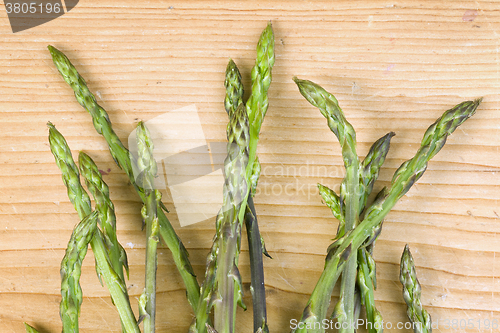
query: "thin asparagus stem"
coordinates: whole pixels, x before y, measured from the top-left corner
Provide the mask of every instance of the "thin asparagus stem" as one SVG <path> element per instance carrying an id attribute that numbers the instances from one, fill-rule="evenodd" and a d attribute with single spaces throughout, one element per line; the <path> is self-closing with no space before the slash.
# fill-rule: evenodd
<path id="1" fill-rule="evenodd" d="M 409 320 L 413 323 L 414 333 L 432 333 L 432 324 L 431 317 L 427 311 L 423 307 L 421 301 L 421 287 L 417 277 L 414 261 L 409 248 L 408 244 L 406 244 L 401 260 L 400 269 L 400 281 L 403 286 L 403 296 L 408 308 L 407 313 Z"/>
<path id="2" fill-rule="evenodd" d="M 380 225 L 382 221 L 396 203 L 422 175 L 426 168 L 429 160 L 443 147 L 447 137 L 463 122 L 474 114 L 481 101 L 477 100 L 464 102 L 447 111 L 433 124 L 429 127 L 424 135 L 420 148 L 413 158 L 403 163 L 395 173 L 390 189 L 381 191 L 378 199 L 365 211 L 363 220 L 357 227 L 335 242 L 335 246 L 331 246 L 325 262 L 325 267 L 303 313 L 300 323 L 296 332 L 325 332 L 318 323 L 325 318 L 330 301 L 331 293 L 347 259 L 365 243 L 367 239 L 375 239 L 380 231 Z"/>
<path id="3" fill-rule="evenodd" d="M 359 160 L 356 151 L 356 134 L 352 126 L 346 119 L 340 107 L 336 98 L 318 85 L 310 81 L 293 78 L 300 92 L 312 105 L 316 106 L 327 120 L 328 125 L 332 131 L 337 137 L 341 146 L 343 159 L 346 170 L 346 175 L 341 187 L 341 201 L 345 202 L 345 218 L 344 227 L 346 232 L 352 230 L 358 222 L 359 216 Z M 350 260 L 346 263 L 346 267 L 342 275 L 341 288 L 341 292 L 342 296 L 340 305 L 343 309 L 341 313 L 346 314 L 339 318 L 342 333 L 354 332 L 354 316 L 355 300 L 354 296 L 356 275 L 357 271 L 357 251 L 354 251 Z"/>
<path id="4" fill-rule="evenodd" d="M 157 260 L 157 249 L 159 238 L 159 225 L 157 211 L 162 209 L 158 206 L 161 199 L 160 191 L 154 190 L 154 180 L 157 170 L 156 162 L 153 156 L 153 144 L 149 132 L 143 122 L 140 122 L 137 127 L 138 160 L 137 158 L 138 168 L 141 173 L 141 183 L 145 191 L 146 203 L 142 210 L 142 215 L 146 225 L 146 235 L 147 239 L 146 252 L 146 262 L 145 285 L 144 297 L 146 301 L 144 317 L 144 333 L 155 333 L 156 297 L 156 282 Z"/>
<path id="5" fill-rule="evenodd" d="M 100 229 L 96 226 L 96 231 L 91 239 L 90 244 L 95 257 L 97 274 L 100 280 L 104 280 L 109 291 L 112 299 L 119 313 L 125 332 L 130 333 L 140 333 L 136 320 L 130 305 L 126 286 L 114 270 L 112 266 L 103 241 L 104 237 Z M 49 131 L 49 142 L 51 150 L 62 173 L 63 181 L 67 188 L 68 192 L 68 196 L 73 204 L 81 220 L 91 214 L 91 208 L 89 196 L 80 183 L 78 169 L 73 159 L 69 148 L 66 141 L 60 132 L 50 123 L 48 123 Z"/>
<path id="6" fill-rule="evenodd" d="M 252 195 L 248 199 L 248 210 L 245 219 L 249 248 L 251 275 L 251 290 L 253 305 L 254 332 L 257 332 L 260 328 L 263 333 L 268 333 L 269 331 L 267 324 L 267 317 L 266 300 L 264 280 L 263 257 L 263 245 L 260 236 L 256 214 Z"/>
<path id="7" fill-rule="evenodd" d="M 54 47 L 48 46 L 49 50 L 52 56 L 53 62 L 65 81 L 69 84 L 74 91 L 76 99 L 82 107 L 88 111 L 92 118 L 96 131 L 104 137 L 109 147 L 110 152 L 114 159 L 121 169 L 125 171 L 144 204 L 146 200 L 144 190 L 135 183 L 134 175 L 132 167 L 133 163 L 129 152 L 123 145 L 113 129 L 107 113 L 97 102 L 94 96 L 89 90 L 84 79 L 78 73 L 76 69 L 65 55 Z M 157 213 L 160 226 L 160 235 L 172 253 L 174 261 L 180 273 L 186 288 L 188 301 L 195 312 L 200 296 L 200 289 L 190 262 L 188 253 L 163 211 L 161 208 Z"/>
<path id="8" fill-rule="evenodd" d="M 86 217 L 77 225 L 73 231 L 66 250 L 65 255 L 61 263 L 61 291 L 62 299 L 60 305 L 60 314 L 63 325 L 63 332 L 79 332 L 78 319 L 80 315 L 80 310 L 83 299 L 83 293 L 79 282 L 81 274 L 81 269 L 83 260 L 87 252 L 88 246 L 95 232 L 97 223 L 97 211 Z"/>

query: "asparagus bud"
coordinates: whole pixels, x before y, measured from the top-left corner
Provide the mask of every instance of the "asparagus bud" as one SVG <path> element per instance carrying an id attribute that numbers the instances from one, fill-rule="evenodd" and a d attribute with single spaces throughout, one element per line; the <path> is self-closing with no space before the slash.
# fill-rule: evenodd
<path id="1" fill-rule="evenodd" d="M 95 232 L 97 223 L 98 216 L 97 212 L 93 212 L 82 220 L 73 231 L 67 247 L 65 255 L 61 263 L 61 291 L 62 299 L 60 305 L 60 314 L 63 325 L 63 332 L 79 332 L 78 321 L 80 314 L 80 310 L 83 299 L 83 293 L 79 282 L 81 273 L 82 262 L 86 255 L 89 244 Z"/>
<path id="2" fill-rule="evenodd" d="M 421 301 L 421 287 L 417 277 L 414 261 L 407 244 L 405 247 L 401 260 L 400 269 L 400 281 L 403 286 L 403 297 L 408 307 L 407 312 L 408 317 L 413 324 L 414 330 L 415 333 L 432 333 L 432 326 L 431 317 L 423 307 Z"/>

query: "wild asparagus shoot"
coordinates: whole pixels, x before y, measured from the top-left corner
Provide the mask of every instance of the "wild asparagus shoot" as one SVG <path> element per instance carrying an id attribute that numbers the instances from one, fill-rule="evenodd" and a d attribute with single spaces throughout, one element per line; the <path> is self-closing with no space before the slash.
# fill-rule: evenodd
<path id="1" fill-rule="evenodd" d="M 354 294 L 351 289 L 347 290 L 356 274 L 350 275 L 353 267 L 362 275 L 358 281 L 362 290 L 363 300 L 369 312 L 369 319 L 375 322 L 380 320 L 371 297 L 371 289 L 375 286 L 374 275 L 374 268 L 366 267 L 364 260 L 358 261 L 355 266 L 348 263 L 358 255 L 358 251 L 370 246 L 380 233 L 382 221 L 396 203 L 424 173 L 428 162 L 444 145 L 448 136 L 460 125 L 474 114 L 482 99 L 461 103 L 447 111 L 428 128 L 423 137 L 421 146 L 413 158 L 403 163 L 395 173 L 389 189 L 384 188 L 370 205 L 360 214 L 360 204 L 363 205 L 373 186 L 373 182 L 378 175 L 378 170 L 383 162 L 389 146 L 389 141 L 393 134 L 388 134 L 375 143 L 364 162 L 359 166 L 359 160 L 355 153 L 355 133 L 345 119 L 335 98 L 318 85 L 310 81 L 294 78 L 300 92 L 312 105 L 316 106 L 327 119 L 328 125 L 338 138 L 342 148 L 342 154 L 346 168 L 346 176 L 342 184 L 339 196 L 323 188 L 322 194 L 336 216 L 341 215 L 339 232 L 334 242 L 329 248 L 324 270 L 306 306 L 296 332 L 325 332 L 321 323 L 327 316 L 327 311 L 334 286 L 341 273 L 343 273 L 343 279 L 350 279 L 341 287 L 342 293 L 340 299 L 341 304 L 335 310 L 342 314 L 341 318 L 346 322 L 348 329 L 343 331 L 354 332 L 354 322 L 349 322 L 354 316 Z M 370 260 L 367 251 L 359 253 L 367 264 Z M 350 219 L 354 221 L 355 229 L 349 229 L 347 223 Z M 361 190 L 356 191 L 359 187 L 353 187 L 353 184 L 361 184 Z M 350 187 L 356 190 L 350 193 Z"/>
<path id="2" fill-rule="evenodd" d="M 131 160 L 131 155 L 121 142 L 119 138 L 114 131 L 107 112 L 98 104 L 94 96 L 88 88 L 84 78 L 80 76 L 76 69 L 66 56 L 62 52 L 49 45 L 49 50 L 52 56 L 53 61 L 60 74 L 73 90 L 76 98 L 80 105 L 91 115 L 96 131 L 104 137 L 108 145 L 111 155 L 120 168 L 125 171 L 131 183 L 134 187 L 144 203 L 146 202 L 144 190 L 136 184 L 133 170 L 133 166 L 135 162 Z M 198 303 L 200 292 L 199 286 L 189 260 L 189 254 L 164 213 L 164 207 L 161 203 L 162 208 L 157 213 L 160 226 L 160 235 L 172 253 L 174 261 L 180 273 L 186 287 L 188 300 L 194 311 Z"/>
<path id="3" fill-rule="evenodd" d="M 412 322 L 415 333 L 432 333 L 432 324 L 431 317 L 427 311 L 423 307 L 421 301 L 421 287 L 417 277 L 415 264 L 407 243 L 401 258 L 400 271 L 400 281 L 403 286 L 403 297 L 407 305 L 407 314 L 410 321 Z"/>
<path id="4" fill-rule="evenodd" d="M 153 154 L 153 143 L 148 130 L 142 121 L 140 122 L 136 131 L 138 151 L 137 166 L 140 173 L 140 185 L 144 190 L 146 202 L 141 212 L 146 225 L 146 260 L 145 289 L 140 302 L 141 315 L 144 319 L 144 333 L 155 333 L 156 303 L 156 282 L 157 260 L 157 248 L 159 240 L 159 229 L 160 229 L 157 212 L 161 209 L 160 205 L 161 195 L 160 191 L 154 189 L 154 178 L 158 169 Z"/>
<path id="5" fill-rule="evenodd" d="M 128 294 L 125 283 L 116 272 L 113 268 L 107 251 L 105 245 L 103 233 L 97 226 L 90 240 L 90 244 L 95 257 L 96 265 L 96 270 L 99 280 L 105 282 L 114 303 L 118 311 L 124 330 L 128 333 L 140 333 L 135 316 L 130 306 Z M 66 141 L 60 132 L 49 122 L 49 142 L 52 153 L 62 174 L 63 181 L 67 188 L 68 196 L 73 204 L 81 220 L 91 214 L 91 205 L 89 197 L 80 182 L 78 168 L 74 162 L 71 152 Z M 63 332 L 78 332 L 78 328 L 77 323 L 72 323 L 72 328 Z M 67 317 L 60 316 L 64 321 Z M 61 289 L 63 290 L 64 284 L 63 280 Z M 63 321 L 63 328 L 65 324 Z"/>

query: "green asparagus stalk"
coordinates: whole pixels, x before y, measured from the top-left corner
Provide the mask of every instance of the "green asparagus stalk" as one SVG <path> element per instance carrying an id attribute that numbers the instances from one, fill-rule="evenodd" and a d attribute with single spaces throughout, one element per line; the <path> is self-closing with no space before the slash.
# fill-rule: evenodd
<path id="1" fill-rule="evenodd" d="M 369 333 L 379 333 L 383 332 L 383 324 L 380 312 L 376 309 L 374 300 L 375 274 L 375 263 L 371 256 L 364 248 L 358 250 L 358 271 L 357 280 L 361 295 L 361 303 L 365 306 Z"/>
<path id="2" fill-rule="evenodd" d="M 390 140 L 395 134 L 391 132 L 375 142 L 372 146 L 367 156 L 361 164 L 360 173 L 360 187 L 358 195 L 360 196 L 360 211 L 364 209 L 368 195 L 372 192 L 373 185 L 378 176 L 379 171 L 384 161 L 389 149 Z M 375 273 L 375 264 L 370 253 L 366 252 L 366 248 L 363 248 L 358 251 L 358 276 L 357 274 L 358 285 L 361 290 L 361 297 L 363 304 L 367 309 L 368 319 L 371 323 L 371 327 L 381 327 L 380 323 L 381 317 L 378 312 L 369 310 L 375 308 L 373 294 L 373 290 L 376 286 Z M 345 233 L 344 207 L 344 203 L 340 201 L 340 197 L 332 190 L 325 186 L 318 184 L 320 194 L 326 204 L 331 210 L 335 218 L 339 219 L 339 225 L 335 241 L 339 240 Z M 341 322 L 346 322 L 346 317 L 344 307 L 344 299 L 341 292 L 341 297 L 335 308 L 333 316 Z M 377 326 L 372 320 L 379 320 Z M 363 262 L 369 262 L 367 266 L 362 265 Z M 333 248 L 339 243 L 335 242 L 331 248 Z M 373 243 L 369 246 L 373 249 Z"/>
<path id="3" fill-rule="evenodd" d="M 358 268 L 357 283 L 360 290 L 362 304 L 366 309 L 369 333 L 379 333 L 383 331 L 382 317 L 379 311 L 375 308 L 374 291 L 376 288 L 376 266 L 372 256 L 375 240 L 374 238 L 368 246 L 358 250 Z M 361 164 L 360 177 L 360 211 L 364 210 L 368 197 L 372 191 L 374 183 L 378 177 L 380 169 L 384 162 L 390 147 L 390 140 L 396 133 L 390 132 L 375 142 L 370 149 L 367 155 Z"/>
<path id="4" fill-rule="evenodd" d="M 378 177 L 381 168 L 385 160 L 390 147 L 390 141 L 395 134 L 394 132 L 390 132 L 379 139 L 372 145 L 367 155 L 361 164 L 360 173 L 360 211 L 364 210 L 368 197 L 372 193 L 373 186 Z"/>
<path id="5" fill-rule="evenodd" d="M 256 151 L 259 138 L 260 129 L 269 104 L 268 97 L 268 92 L 272 79 L 272 70 L 275 61 L 274 46 L 274 35 L 271 23 L 270 22 L 261 35 L 257 47 L 257 54 L 256 61 L 251 73 L 252 79 L 252 84 L 251 95 L 247 101 L 246 106 L 249 122 L 250 129 L 249 158 L 249 169 L 247 173 L 247 179 L 250 179 L 250 175 L 256 169 L 253 167 L 256 156 Z"/>
<path id="6" fill-rule="evenodd" d="M 224 195 L 223 205 L 216 219 L 216 234 L 214 238 L 212 247 L 207 258 L 207 266 L 204 281 L 202 285 L 200 301 L 197 307 L 196 316 L 190 328 L 190 333 L 205 333 L 208 326 L 208 316 L 213 304 L 215 308 L 215 329 L 219 332 L 233 332 L 236 306 L 237 302 L 244 306 L 242 302 L 241 280 L 237 266 L 239 253 L 242 222 L 239 217 L 239 213 L 248 193 L 248 188 L 246 177 L 248 158 L 248 119 L 244 105 L 240 104 L 236 110 L 228 108 L 230 119 L 227 130 L 228 143 L 227 147 L 228 155 L 225 160 L 224 171 L 225 181 L 223 189 Z"/>
<path id="7" fill-rule="evenodd" d="M 417 333 L 432 333 L 432 324 L 431 317 L 427 311 L 423 307 L 421 301 L 421 287 L 417 278 L 415 266 L 408 244 L 406 244 L 401 260 L 400 269 L 400 281 L 403 286 L 403 296 L 408 308 L 407 313 L 408 317 L 413 324 L 414 332 Z"/>
<path id="8" fill-rule="evenodd" d="M 60 304 L 60 313 L 63 326 L 63 332 L 79 332 L 78 319 L 80 315 L 80 310 L 83 299 L 83 293 L 79 282 L 81 274 L 81 269 L 83 260 L 87 252 L 88 246 L 93 236 L 96 229 L 97 219 L 97 213 L 94 212 L 82 220 L 74 229 L 67 247 L 65 255 L 61 263 L 61 290 L 62 300 Z"/>
<path id="9" fill-rule="evenodd" d="M 360 174 L 359 160 L 356 151 L 356 134 L 353 127 L 346 119 L 340 107 L 336 98 L 318 85 L 310 81 L 293 78 L 303 96 L 313 105 L 318 108 L 323 115 L 327 120 L 328 125 L 333 133 L 337 136 L 342 149 L 342 154 L 346 171 L 345 179 L 341 187 L 341 195 L 342 199 L 345 203 L 345 221 L 344 225 L 345 231 L 349 231 L 353 229 L 358 222 L 359 216 L 359 172 Z M 352 253 L 353 258 L 347 262 L 347 266 L 342 275 L 341 290 L 342 295 L 341 300 L 342 312 L 346 315 L 340 317 L 341 327 L 340 332 L 355 332 L 352 328 L 354 321 L 354 297 L 357 268 L 357 250 Z"/>
<path id="10" fill-rule="evenodd" d="M 420 148 L 413 158 L 403 163 L 394 175 L 390 189 L 383 191 L 379 198 L 365 211 L 363 221 L 353 230 L 348 232 L 340 239 L 336 241 L 336 246 L 331 247 L 326 259 L 324 270 L 312 294 L 304 311 L 296 332 L 323 332 L 320 323 L 325 318 L 334 286 L 348 259 L 352 256 L 352 252 L 357 250 L 369 239 L 374 239 L 380 231 L 380 223 L 396 203 L 422 175 L 426 168 L 428 162 L 443 146 L 447 138 L 457 127 L 474 114 L 481 101 L 477 100 L 464 102 L 445 112 L 435 123 L 430 126 L 424 135 Z"/>
<path id="11" fill-rule="evenodd" d="M 156 298 L 156 281 L 157 259 L 157 247 L 159 239 L 159 229 L 160 229 L 157 212 L 160 208 L 161 195 L 159 191 L 154 189 L 154 180 L 157 170 L 156 162 L 153 156 L 153 144 L 149 132 L 142 121 L 137 127 L 138 160 L 137 158 L 138 167 L 141 172 L 141 182 L 145 190 L 146 202 L 142 210 L 142 215 L 146 225 L 147 244 L 146 249 L 146 270 L 144 298 L 146 299 L 144 318 L 144 333 L 155 333 Z"/>
<path id="12" fill-rule="evenodd" d="M 274 44 L 274 34 L 270 22 L 261 35 L 257 47 L 257 55 L 255 64 L 252 70 L 252 85 L 251 94 L 246 104 L 247 113 L 249 120 L 249 132 L 250 136 L 249 147 L 249 174 L 247 171 L 247 181 L 249 185 L 250 194 L 247 201 L 248 206 L 245 217 L 245 222 L 249 247 L 251 275 L 251 287 L 253 306 L 254 332 L 260 331 L 264 333 L 268 333 L 265 289 L 263 263 L 263 253 L 269 256 L 265 250 L 265 246 L 259 231 L 258 222 L 253 200 L 260 174 L 261 168 L 256 152 L 261 126 L 269 105 L 268 92 L 272 79 L 272 69 L 275 63 Z"/>
<path id="13" fill-rule="evenodd" d="M 111 265 L 104 243 L 104 237 L 99 228 L 96 228 L 95 233 L 90 242 L 91 247 L 95 256 L 97 273 L 100 280 L 104 280 L 109 291 L 112 299 L 119 313 L 125 332 L 130 333 L 140 333 L 135 317 L 130 306 L 126 285 L 120 278 Z M 68 189 L 68 196 L 73 204 L 81 220 L 91 214 L 91 208 L 89 196 L 82 186 L 80 182 L 78 169 L 74 162 L 69 148 L 66 141 L 60 132 L 50 123 L 48 123 L 49 131 L 49 142 L 51 150 L 62 173 L 63 181 Z M 73 332 L 72 330 L 67 332 Z"/>
<path id="14" fill-rule="evenodd" d="M 217 265 L 217 261 L 220 231 L 220 227 L 224 218 L 222 210 L 218 214 L 216 220 L 216 232 L 212 242 L 212 246 L 207 257 L 205 277 L 200 290 L 200 294 L 199 302 L 196 307 L 195 316 L 189 329 L 189 333 L 204 333 L 210 325 L 209 324 L 209 314 L 215 300 L 215 289 Z"/>
<path id="15" fill-rule="evenodd" d="M 92 158 L 83 152 L 79 153 L 79 166 L 80 172 L 85 181 L 87 187 L 93 197 L 96 204 L 96 209 L 99 213 L 99 219 L 101 228 L 102 228 L 108 255 L 110 259 L 113 268 L 123 282 L 125 281 L 124 268 L 128 276 L 129 270 L 126 252 L 117 239 L 116 230 L 116 218 L 114 206 L 109 196 L 109 188 L 102 178 L 102 175 Z"/>
<path id="16" fill-rule="evenodd" d="M 114 159 L 121 169 L 125 171 L 134 187 L 144 203 L 146 202 L 145 191 L 136 184 L 132 166 L 134 162 L 131 159 L 129 152 L 123 145 L 113 129 L 107 113 L 97 102 L 94 96 L 89 90 L 84 79 L 78 73 L 76 69 L 65 55 L 54 47 L 48 46 L 49 50 L 52 56 L 53 62 L 65 81 L 69 84 L 74 91 L 77 100 L 83 108 L 87 110 L 91 116 L 96 131 L 104 137 L 109 147 L 110 152 Z M 188 301 L 195 311 L 200 295 L 200 289 L 189 260 L 189 254 L 177 235 L 162 209 L 157 211 L 160 228 L 160 235 L 165 242 L 172 253 L 174 261 L 180 273 L 186 287 Z"/>
<path id="17" fill-rule="evenodd" d="M 26 323 L 24 323 L 26 331 L 26 333 L 39 333 L 35 328 Z"/>
<path id="18" fill-rule="evenodd" d="M 236 307 L 237 303 L 242 304 L 242 295 L 241 278 L 237 267 L 240 247 L 241 229 L 243 221 L 239 214 L 248 193 L 248 187 L 246 173 L 248 162 L 248 150 L 249 134 L 248 117 L 244 105 L 240 104 L 233 114 L 231 113 L 227 131 L 228 145 L 228 155 L 224 164 L 224 172 L 225 182 L 223 190 L 224 196 L 222 212 L 223 216 L 219 229 L 216 281 L 216 295 L 220 298 L 215 301 L 214 325 L 216 330 L 220 333 L 234 333 L 235 325 Z"/>
<path id="19" fill-rule="evenodd" d="M 264 250 L 264 246 L 260 234 L 254 205 L 252 197 L 255 193 L 260 172 L 260 164 L 256 155 L 255 156 L 250 176 L 247 181 L 250 185 L 250 195 L 247 202 L 248 207 L 245 216 L 245 222 L 249 247 L 251 275 L 251 288 L 253 305 L 254 331 L 262 328 L 263 332 L 268 332 L 263 263 L 262 255 Z M 252 74 L 252 94 L 247 105 L 247 114 L 254 117 L 255 131 L 250 126 L 250 147 L 257 147 L 258 136 L 263 119 L 268 107 L 267 93 L 271 80 L 271 70 L 274 63 L 274 38 L 270 24 L 262 34 L 257 47 L 257 59 Z M 228 114 L 235 111 L 237 106 L 242 102 L 244 92 L 240 73 L 235 63 L 231 59 L 226 70 L 225 85 L 226 89 L 225 106 Z M 264 104 L 264 109 L 258 109 Z"/>

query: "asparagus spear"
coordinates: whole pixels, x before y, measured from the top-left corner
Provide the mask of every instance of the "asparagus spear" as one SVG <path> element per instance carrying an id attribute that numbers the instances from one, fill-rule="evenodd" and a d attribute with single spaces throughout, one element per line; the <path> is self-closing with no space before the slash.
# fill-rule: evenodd
<path id="1" fill-rule="evenodd" d="M 207 258 L 207 263 L 205 279 L 202 285 L 200 301 L 197 307 L 196 316 L 190 328 L 190 332 L 195 333 L 206 332 L 208 325 L 208 315 L 213 304 L 215 308 L 215 329 L 219 332 L 233 332 L 235 323 L 235 312 L 237 303 L 243 306 L 242 300 L 241 279 L 237 266 L 239 253 L 242 221 L 239 214 L 248 194 L 248 184 L 246 179 L 248 159 L 248 144 L 249 138 L 248 127 L 248 117 L 244 106 L 241 102 L 237 109 L 227 108 L 230 119 L 227 129 L 228 142 L 227 147 L 228 154 L 224 164 L 224 173 L 225 181 L 223 189 L 224 196 L 223 205 L 216 219 L 216 234 L 214 238 L 212 247 Z"/>
<path id="2" fill-rule="evenodd" d="M 196 307 L 195 316 L 189 329 L 189 333 L 206 333 L 207 327 L 211 327 L 208 322 L 209 320 L 209 314 L 213 305 L 214 299 L 217 264 L 217 258 L 219 247 L 220 226 L 224 217 L 221 209 L 218 214 L 216 220 L 216 232 L 212 242 L 212 246 L 207 257 L 206 266 L 205 278 L 200 289 L 200 294 L 199 302 Z"/>
<path id="3" fill-rule="evenodd" d="M 225 183 L 223 188 L 224 198 L 222 212 L 223 218 L 219 227 L 218 248 L 216 278 L 217 288 L 216 295 L 220 298 L 215 301 L 215 310 L 214 319 L 215 329 L 220 333 L 227 333 L 234 332 L 235 324 L 236 306 L 238 302 L 242 304 L 241 278 L 237 267 L 240 247 L 241 227 L 243 220 L 239 215 L 248 193 L 248 187 L 246 175 L 248 160 L 248 144 L 249 140 L 248 123 L 248 117 L 244 105 L 240 104 L 233 114 L 231 113 L 227 131 L 228 145 L 228 155 L 224 164 Z"/>
<path id="4" fill-rule="evenodd" d="M 247 181 L 250 186 L 250 194 L 248 198 L 248 208 L 245 217 L 245 221 L 249 246 L 251 277 L 251 287 L 253 306 L 254 332 L 260 331 L 264 333 L 268 333 L 266 303 L 263 262 L 262 253 L 268 255 L 259 230 L 256 213 L 253 200 L 255 193 L 261 169 L 260 163 L 256 154 L 256 149 L 259 138 L 260 129 L 269 104 L 268 97 L 268 92 L 272 79 L 272 70 L 275 61 L 274 46 L 274 34 L 270 22 L 261 35 L 257 47 L 257 55 L 255 65 L 252 70 L 252 85 L 251 94 L 246 105 L 250 128 L 249 157 L 249 165 L 251 168 L 250 177 L 247 176 Z"/>
<path id="5" fill-rule="evenodd" d="M 99 278 L 105 281 L 114 303 L 119 313 L 119 314 L 126 333 L 140 333 L 135 317 L 131 309 L 126 286 L 114 270 L 112 266 L 104 244 L 104 237 L 100 229 L 96 227 L 95 233 L 90 242 L 96 261 L 96 270 Z M 82 220 L 91 213 L 90 198 L 80 183 L 78 169 L 74 162 L 69 148 L 66 141 L 60 132 L 50 123 L 48 123 L 49 131 L 49 141 L 51 150 L 62 173 L 63 181 L 68 189 L 68 196 L 76 209 L 79 216 Z"/>
<path id="6" fill-rule="evenodd" d="M 422 141 L 421 146 L 413 158 L 403 163 L 394 175 L 390 189 L 382 191 L 378 199 L 365 211 L 363 221 L 354 229 L 336 241 L 335 246 L 331 247 L 327 256 L 324 270 L 313 292 L 303 313 L 297 332 L 321 332 L 325 331 L 318 324 L 325 318 L 333 288 L 347 260 L 364 244 L 367 239 L 374 239 L 380 233 L 380 225 L 383 219 L 396 203 L 422 175 L 426 168 L 428 162 L 443 146 L 447 138 L 457 127 L 474 114 L 481 101 L 477 100 L 464 102 L 447 111 L 433 124 L 427 130 Z"/>
<path id="7" fill-rule="evenodd" d="M 257 145 L 261 126 L 269 104 L 267 93 L 271 83 L 272 77 L 272 70 L 275 61 L 274 48 L 274 35 L 271 23 L 269 23 L 262 33 L 257 46 L 257 55 L 255 64 L 252 70 L 252 84 L 251 95 L 247 101 L 246 106 L 249 122 L 250 141 L 249 146 L 249 164 L 250 168 L 247 172 L 247 180 L 252 172 L 256 170 L 253 166 L 256 156 Z"/>
<path id="8" fill-rule="evenodd" d="M 361 293 L 361 303 L 365 306 L 368 324 L 368 331 L 371 333 L 379 333 L 383 332 L 383 321 L 380 312 L 376 309 L 374 300 L 375 272 L 375 263 L 366 249 L 364 248 L 358 250 L 358 270 L 357 280 Z"/>
<path id="9" fill-rule="evenodd" d="M 153 144 L 149 132 L 142 121 L 137 127 L 138 162 L 138 167 L 141 173 L 141 182 L 145 191 L 146 202 L 142 210 L 142 215 L 146 225 L 147 242 L 146 253 L 146 275 L 144 297 L 146 301 L 144 317 L 144 333 L 155 333 L 156 298 L 156 281 L 157 259 L 157 247 L 159 239 L 159 225 L 157 211 L 162 209 L 160 207 L 161 194 L 158 190 L 154 190 L 154 180 L 157 170 L 156 162 L 153 156 Z"/>
<path id="10" fill-rule="evenodd" d="M 254 332 L 261 328 L 264 332 L 268 332 L 265 293 L 262 253 L 266 253 L 260 234 L 254 205 L 252 197 L 255 192 L 261 168 L 256 153 L 256 149 L 259 137 L 260 128 L 268 107 L 268 99 L 267 94 L 271 81 L 271 71 L 274 64 L 274 38 L 272 27 L 269 23 L 261 35 L 257 48 L 257 57 L 255 65 L 252 71 L 252 93 L 246 105 L 250 123 L 250 141 L 249 145 L 250 153 L 251 172 L 247 181 L 250 185 L 250 195 L 247 202 L 248 206 L 245 216 L 245 222 L 249 246 L 251 275 L 251 287 L 253 304 Z M 243 86 L 241 82 L 241 76 L 235 63 L 230 60 L 226 70 L 225 84 L 226 88 L 225 107 L 228 114 L 235 111 L 236 107 L 242 102 L 243 92 Z"/>
<path id="11" fill-rule="evenodd" d="M 80 310 L 83 299 L 82 289 L 79 282 L 81 274 L 82 263 L 87 251 L 88 246 L 95 232 L 98 217 L 97 212 L 93 212 L 82 220 L 73 231 L 67 247 L 65 255 L 61 263 L 61 291 L 62 299 L 60 305 L 60 313 L 63 326 L 63 332 L 79 332 L 78 319 L 80 314 Z"/>
<path id="12" fill-rule="evenodd" d="M 376 267 L 375 262 L 372 256 L 375 240 L 374 238 L 368 246 L 358 250 L 358 267 L 357 284 L 361 292 L 361 301 L 366 309 L 369 333 L 379 333 L 383 331 L 382 316 L 375 306 L 374 295 L 374 291 L 376 288 Z M 396 133 L 390 132 L 375 142 L 370 149 L 369 152 L 361 164 L 360 177 L 360 212 L 364 209 L 368 197 L 371 193 L 375 182 L 378 177 L 380 169 L 384 162 L 390 147 L 390 140 Z"/>
<path id="13" fill-rule="evenodd" d="M 133 163 L 129 152 L 123 145 L 113 129 L 107 113 L 96 101 L 95 97 L 89 90 L 84 79 L 78 73 L 76 69 L 65 55 L 54 47 L 48 46 L 49 50 L 52 56 L 53 62 L 65 81 L 69 84 L 74 91 L 77 101 L 88 111 L 92 118 L 95 129 L 99 134 L 103 135 L 109 147 L 110 152 L 118 166 L 125 171 L 144 204 L 146 201 L 144 190 L 135 183 L 134 175 L 132 167 Z M 163 211 L 164 207 L 161 203 L 163 209 L 157 211 L 160 228 L 160 235 L 165 242 L 172 253 L 174 261 L 180 273 L 186 287 L 188 300 L 193 309 L 196 310 L 200 294 L 200 289 L 189 260 L 189 255 Z"/>
<path id="14" fill-rule="evenodd" d="M 394 132 L 390 132 L 379 139 L 372 145 L 367 155 L 361 164 L 360 173 L 360 198 L 361 198 L 359 206 L 361 212 L 365 207 L 368 197 L 371 193 L 375 182 L 378 177 L 380 169 L 385 161 L 388 152 L 390 147 L 390 141 L 395 134 Z"/>
<path id="15" fill-rule="evenodd" d="M 341 146 L 343 159 L 346 170 L 346 175 L 343 183 L 341 187 L 341 202 L 345 201 L 345 231 L 351 231 L 356 225 L 359 218 L 359 200 L 358 196 L 359 188 L 359 160 L 356 151 L 356 134 L 352 126 L 345 118 L 336 98 L 318 85 L 310 81 L 293 78 L 300 92 L 312 105 L 316 106 L 327 120 L 328 125 L 332 131 L 337 137 Z M 340 317 L 341 327 L 340 332 L 353 332 L 352 328 L 354 321 L 354 296 L 357 267 L 357 251 L 354 251 L 342 276 L 341 296 L 341 305 L 344 309 L 341 312 L 346 314 Z"/>
<path id="16" fill-rule="evenodd" d="M 96 204 L 96 209 L 99 213 L 99 217 L 100 225 L 102 229 L 108 254 L 113 268 L 123 282 L 125 280 L 123 269 L 125 269 L 128 276 L 129 270 L 126 252 L 117 239 L 116 232 L 116 218 L 113 204 L 109 196 L 109 188 L 102 178 L 101 173 L 91 157 L 80 151 L 79 158 L 79 166 L 80 172 L 85 181 L 88 189 L 92 195 Z"/>
<path id="17" fill-rule="evenodd" d="M 246 106 L 246 111 L 248 115 L 250 136 L 249 141 L 249 161 L 246 173 L 246 179 L 251 188 L 247 190 L 254 194 L 260 172 L 260 164 L 256 155 L 256 149 L 261 125 L 268 108 L 268 99 L 267 94 L 271 81 L 271 71 L 274 64 L 274 36 L 271 24 L 268 25 L 261 35 L 257 48 L 257 57 L 255 65 L 252 71 L 252 92 Z M 265 291 L 262 256 L 263 246 L 258 227 L 252 196 L 244 199 L 244 203 L 239 213 L 240 217 L 247 203 L 245 219 L 250 250 L 250 255 L 252 282 L 252 292 L 254 307 L 254 332 L 261 328 L 264 332 L 268 332 L 265 299 Z M 226 77 L 225 81 L 226 91 L 225 104 L 226 112 L 230 115 L 235 112 L 238 105 L 242 103 L 243 91 L 243 86 L 241 82 L 241 76 L 235 63 L 231 59 L 226 70 Z"/>
<path id="18" fill-rule="evenodd" d="M 403 297 L 408 307 L 407 312 L 408 317 L 413 324 L 414 332 L 417 333 L 432 333 L 432 326 L 431 317 L 427 311 L 422 307 L 421 298 L 421 287 L 417 278 L 415 266 L 408 244 L 407 243 L 401 258 L 400 271 L 400 281 L 403 286 Z"/>

